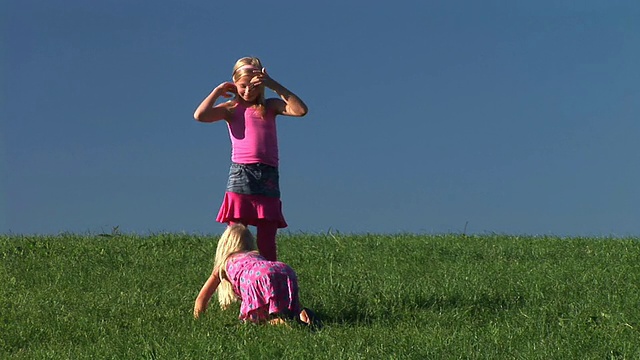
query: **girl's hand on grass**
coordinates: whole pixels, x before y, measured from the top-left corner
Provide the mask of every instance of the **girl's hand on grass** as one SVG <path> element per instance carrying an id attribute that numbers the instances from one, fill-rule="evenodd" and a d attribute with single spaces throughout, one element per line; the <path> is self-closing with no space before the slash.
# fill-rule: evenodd
<path id="1" fill-rule="evenodd" d="M 194 307 L 193 314 L 194 319 L 198 319 L 201 314 L 206 310 L 199 305 L 197 303 Z"/>

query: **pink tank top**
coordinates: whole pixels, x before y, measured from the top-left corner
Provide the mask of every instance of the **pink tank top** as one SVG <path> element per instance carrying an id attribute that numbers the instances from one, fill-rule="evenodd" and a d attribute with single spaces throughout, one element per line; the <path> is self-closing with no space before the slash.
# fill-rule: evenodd
<path id="1" fill-rule="evenodd" d="M 258 110 L 251 108 L 247 108 L 238 104 L 234 111 L 231 121 L 227 122 L 232 146 L 232 151 L 231 160 L 236 163 L 244 164 L 261 163 L 277 167 L 279 163 L 278 152 L 277 134 L 275 118 L 275 113 L 268 109 L 262 118 Z"/>

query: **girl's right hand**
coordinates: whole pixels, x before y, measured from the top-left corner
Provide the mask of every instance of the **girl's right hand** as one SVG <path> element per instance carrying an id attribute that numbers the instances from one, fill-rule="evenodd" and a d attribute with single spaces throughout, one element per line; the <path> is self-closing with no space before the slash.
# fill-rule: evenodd
<path id="1" fill-rule="evenodd" d="M 222 83 L 216 87 L 216 91 L 222 94 L 220 95 L 226 98 L 229 98 L 237 94 L 237 89 L 236 85 L 232 82 L 224 82 Z"/>
<path id="2" fill-rule="evenodd" d="M 193 315 L 194 319 L 198 319 L 199 318 L 201 313 L 203 312 L 201 308 L 195 307 L 194 306 Z"/>
<path id="3" fill-rule="evenodd" d="M 202 304 L 201 302 L 197 301 L 196 300 L 193 311 L 193 315 L 195 319 L 198 319 L 202 313 L 204 313 L 206 309 L 206 304 Z"/>

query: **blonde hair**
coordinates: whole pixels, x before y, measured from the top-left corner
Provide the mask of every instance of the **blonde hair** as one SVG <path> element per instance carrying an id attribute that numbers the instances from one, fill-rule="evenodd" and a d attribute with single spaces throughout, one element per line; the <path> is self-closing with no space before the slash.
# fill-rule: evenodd
<path id="1" fill-rule="evenodd" d="M 242 77 L 249 76 L 253 76 L 254 67 L 262 72 L 263 66 L 259 58 L 255 57 L 244 57 L 237 60 L 233 68 L 232 77 L 233 81 L 235 82 L 239 81 Z M 266 101 L 265 99 L 264 88 L 257 97 L 256 102 L 257 109 L 260 115 L 264 116 L 266 112 Z M 233 106 L 235 107 L 237 104 L 237 99 Z"/>
<path id="2" fill-rule="evenodd" d="M 231 255 L 244 252 L 257 251 L 257 247 L 255 239 L 247 227 L 241 224 L 229 225 L 218 241 L 214 262 L 214 269 L 218 269 L 219 272 L 220 284 L 217 291 L 218 295 L 218 300 L 222 309 L 226 309 L 232 303 L 238 300 L 238 299 L 226 274 L 226 268 L 227 262 Z"/>

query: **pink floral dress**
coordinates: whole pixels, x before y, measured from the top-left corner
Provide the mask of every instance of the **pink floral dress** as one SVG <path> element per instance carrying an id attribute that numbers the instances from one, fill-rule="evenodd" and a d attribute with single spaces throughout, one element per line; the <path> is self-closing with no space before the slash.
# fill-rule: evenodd
<path id="1" fill-rule="evenodd" d="M 234 255 L 227 261 L 226 274 L 232 285 L 234 293 L 241 298 L 240 319 L 255 322 L 267 320 L 275 316 L 290 318 L 298 315 L 300 308 L 297 276 L 293 269 L 285 263 L 267 260 L 256 252 L 248 252 Z"/>

